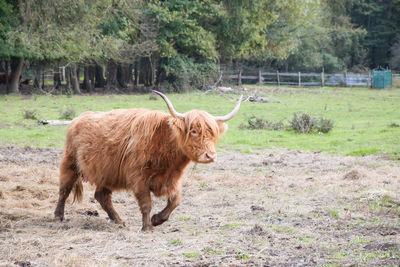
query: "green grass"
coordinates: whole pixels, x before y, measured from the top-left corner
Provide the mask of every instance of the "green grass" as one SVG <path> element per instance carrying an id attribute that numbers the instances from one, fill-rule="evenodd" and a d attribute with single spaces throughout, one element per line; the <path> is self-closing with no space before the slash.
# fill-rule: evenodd
<path id="1" fill-rule="evenodd" d="M 200 254 L 197 252 L 187 252 L 183 253 L 184 256 L 188 258 L 195 258 L 199 256 Z"/>
<path id="2" fill-rule="evenodd" d="M 179 246 L 183 244 L 181 240 L 179 239 L 174 239 L 169 242 L 171 245 Z"/>
<path id="3" fill-rule="evenodd" d="M 288 92 L 258 93 L 272 101 L 272 103 L 257 103 L 247 102 L 243 103 L 241 109 L 236 117 L 228 122 L 229 130 L 220 140 L 220 147 L 240 150 L 245 152 L 266 148 L 285 148 L 298 150 L 319 151 L 340 155 L 350 155 L 361 156 L 371 154 L 384 155 L 396 159 L 400 157 L 400 127 L 390 127 L 394 124 L 400 124 L 400 90 L 373 90 L 365 88 L 323 88 L 301 89 L 292 88 Z M 62 147 L 65 139 L 66 126 L 37 126 L 35 121 L 23 118 L 23 110 L 37 110 L 36 118 L 41 119 L 59 119 L 61 109 L 72 108 L 79 114 L 87 110 L 100 111 L 106 111 L 111 109 L 140 107 L 168 111 L 165 104 L 161 99 L 155 100 L 150 100 L 148 95 L 46 96 L 35 96 L 28 99 L 21 96 L 8 96 L 0 96 L 0 145 L 16 144 L 25 146 L 48 147 Z M 287 123 L 293 116 L 295 112 L 306 112 L 318 117 L 328 118 L 334 121 L 334 129 L 326 134 L 301 134 L 286 130 L 280 131 L 239 129 L 239 125 L 247 122 L 247 118 L 254 116 L 275 121 L 281 120 Z M 201 91 L 184 94 L 168 94 L 176 109 L 181 113 L 194 109 L 203 109 L 215 115 L 222 115 L 231 111 L 236 102 L 230 100 L 238 99 L 236 95 L 205 94 Z"/>
<path id="4" fill-rule="evenodd" d="M 339 216 L 339 214 L 337 210 L 331 210 L 330 215 L 332 218 L 338 218 Z"/>
<path id="5" fill-rule="evenodd" d="M 340 260 L 350 256 L 351 254 L 347 251 L 341 250 L 333 254 L 333 258 L 336 259 Z"/>
<path id="6" fill-rule="evenodd" d="M 273 231 L 278 232 L 290 233 L 294 233 L 298 231 L 296 228 L 286 226 L 278 225 L 266 225 L 266 227 L 271 228 Z"/>
<path id="7" fill-rule="evenodd" d="M 240 259 L 245 260 L 249 260 L 250 258 L 250 256 L 247 252 L 241 251 L 240 250 L 236 252 L 237 258 Z"/>
<path id="8" fill-rule="evenodd" d="M 177 218 L 179 219 L 177 220 L 182 221 L 187 221 L 191 218 L 188 216 L 181 216 Z"/>
<path id="9" fill-rule="evenodd" d="M 370 241 L 359 236 L 355 236 L 354 241 L 353 239 L 352 243 L 357 244 L 363 244 L 370 243 Z"/>
<path id="10" fill-rule="evenodd" d="M 207 183 L 205 182 L 201 182 L 200 184 L 200 188 L 206 188 L 207 187 Z"/>
<path id="11" fill-rule="evenodd" d="M 391 196 L 387 195 L 383 195 L 383 196 L 371 202 L 370 205 L 373 209 L 378 210 L 384 209 L 388 209 L 392 210 L 396 212 L 400 212 L 400 203 L 393 199 Z"/>
<path id="12" fill-rule="evenodd" d="M 241 225 L 237 223 L 229 223 L 224 225 L 223 224 L 222 229 L 228 230 L 239 229 L 241 228 Z"/>

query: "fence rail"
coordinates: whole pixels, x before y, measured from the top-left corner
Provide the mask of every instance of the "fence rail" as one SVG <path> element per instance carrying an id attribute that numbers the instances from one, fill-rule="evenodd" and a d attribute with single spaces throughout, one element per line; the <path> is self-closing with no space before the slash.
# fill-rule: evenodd
<path id="1" fill-rule="evenodd" d="M 275 71 L 277 72 L 263 72 L 259 69 L 258 75 L 254 75 L 254 72 L 244 75 L 240 70 L 237 74 L 223 75 L 222 78 L 223 82 L 230 81 L 236 81 L 236 85 L 241 85 L 244 79 L 245 80 L 259 84 L 275 84 L 279 86 L 290 86 L 297 85 L 298 87 L 305 86 L 363 86 L 372 87 L 372 77 L 371 73 L 357 74 L 353 73 L 329 74 L 323 72 L 321 73 L 303 73 L 299 72 L 295 73 L 290 73 Z"/>

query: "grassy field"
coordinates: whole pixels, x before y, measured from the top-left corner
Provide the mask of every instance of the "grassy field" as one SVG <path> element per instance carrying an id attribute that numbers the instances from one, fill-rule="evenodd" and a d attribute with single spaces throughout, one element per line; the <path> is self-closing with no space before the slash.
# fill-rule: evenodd
<path id="1" fill-rule="evenodd" d="M 338 155 L 362 155 L 373 154 L 385 156 L 395 159 L 400 158 L 400 113 L 399 109 L 400 97 L 400 90 L 374 90 L 363 88 L 291 88 L 260 87 L 249 86 L 244 95 L 258 95 L 268 99 L 268 103 L 243 102 L 240 112 L 233 120 L 229 121 L 229 131 L 220 139 L 220 147 L 237 149 L 246 153 L 266 148 L 286 148 L 296 150 L 321 151 Z M 25 146 L 44 147 L 62 147 L 65 139 L 66 126 L 38 126 L 36 120 L 24 119 L 23 114 L 24 110 L 36 111 L 36 119 L 59 119 L 61 109 L 72 108 L 79 114 L 87 110 L 98 111 L 105 111 L 113 109 L 141 107 L 160 110 L 167 110 L 166 106 L 162 99 L 153 100 L 147 95 L 50 96 L 46 95 L 22 96 L 7 96 L 0 96 L 0 145 L 16 144 Z M 277 131 L 240 129 L 240 124 L 246 124 L 249 117 L 254 116 L 275 121 L 281 120 L 287 124 L 295 112 L 306 112 L 318 117 L 328 118 L 334 120 L 334 127 L 332 131 L 326 134 L 315 133 L 310 135 L 300 134 L 287 130 Z M 167 94 L 179 112 L 185 112 L 192 109 L 203 109 L 215 115 L 222 115 L 229 112 L 234 106 L 238 96 L 233 94 L 222 95 L 214 93 L 194 92 L 185 94 Z"/>
<path id="2" fill-rule="evenodd" d="M 364 88 L 298 88 L 248 87 L 242 93 L 247 96 L 259 96 L 268 99 L 268 103 L 245 102 L 237 116 L 228 122 L 230 130 L 221 138 L 217 162 L 205 165 L 192 163 L 182 177 L 183 201 L 167 221 L 152 232 L 140 233 L 142 221 L 140 211 L 135 199 L 130 192 L 113 192 L 114 206 L 127 226 L 122 227 L 109 221 L 106 213 L 94 198 L 95 186 L 84 182 L 83 203 L 72 203 L 71 196 L 66 206 L 66 219 L 62 222 L 54 221 L 54 211 L 59 195 L 59 168 L 67 126 L 38 126 L 37 119 L 59 119 L 61 110 L 72 109 L 78 114 L 87 110 L 109 110 L 119 108 L 144 107 L 167 111 L 164 100 L 144 95 L 48 96 L 0 96 L 0 266 L 162 266 L 400 266 L 400 160 L 400 113 L 397 109 L 400 102 L 400 90 L 372 90 Z M 334 120 L 334 129 L 327 134 L 302 135 L 290 130 L 251 130 L 240 128 L 253 116 L 288 124 L 294 112 L 306 112 L 316 116 Z M 215 115 L 223 115 L 234 107 L 239 94 L 226 94 L 193 92 L 188 94 L 168 94 L 178 111 L 183 112 L 196 108 L 206 110 Z M 165 199 L 153 197 L 152 215 L 165 207 Z M 24 111 L 34 112 L 36 119 L 24 119 Z"/>

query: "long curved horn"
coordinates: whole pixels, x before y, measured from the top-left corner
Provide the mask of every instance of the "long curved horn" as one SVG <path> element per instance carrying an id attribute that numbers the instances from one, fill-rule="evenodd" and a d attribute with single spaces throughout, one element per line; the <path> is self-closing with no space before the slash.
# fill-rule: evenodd
<path id="1" fill-rule="evenodd" d="M 172 104 L 168 98 L 162 93 L 158 91 L 154 90 L 152 90 L 152 92 L 157 94 L 162 97 L 164 101 L 165 101 L 172 116 L 176 118 L 184 118 L 184 115 L 180 113 L 176 112 Z"/>
<path id="2" fill-rule="evenodd" d="M 225 122 L 231 119 L 236 115 L 239 110 L 243 97 L 243 95 L 241 95 L 239 100 L 238 101 L 238 102 L 234 109 L 228 114 L 224 116 L 214 116 L 215 120 L 221 122 Z"/>

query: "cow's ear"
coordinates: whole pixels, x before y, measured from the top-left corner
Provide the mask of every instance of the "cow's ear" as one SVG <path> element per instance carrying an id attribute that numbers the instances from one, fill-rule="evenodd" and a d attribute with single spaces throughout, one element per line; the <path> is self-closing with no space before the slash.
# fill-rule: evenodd
<path id="1" fill-rule="evenodd" d="M 222 135 L 227 131 L 228 127 L 226 123 L 222 122 L 218 122 L 219 132 L 220 135 Z"/>
<path id="2" fill-rule="evenodd" d="M 180 131 L 180 132 L 184 132 L 185 130 L 185 123 L 183 119 L 179 118 L 172 118 L 168 120 L 169 125 L 171 128 L 172 129 L 176 129 Z"/>

